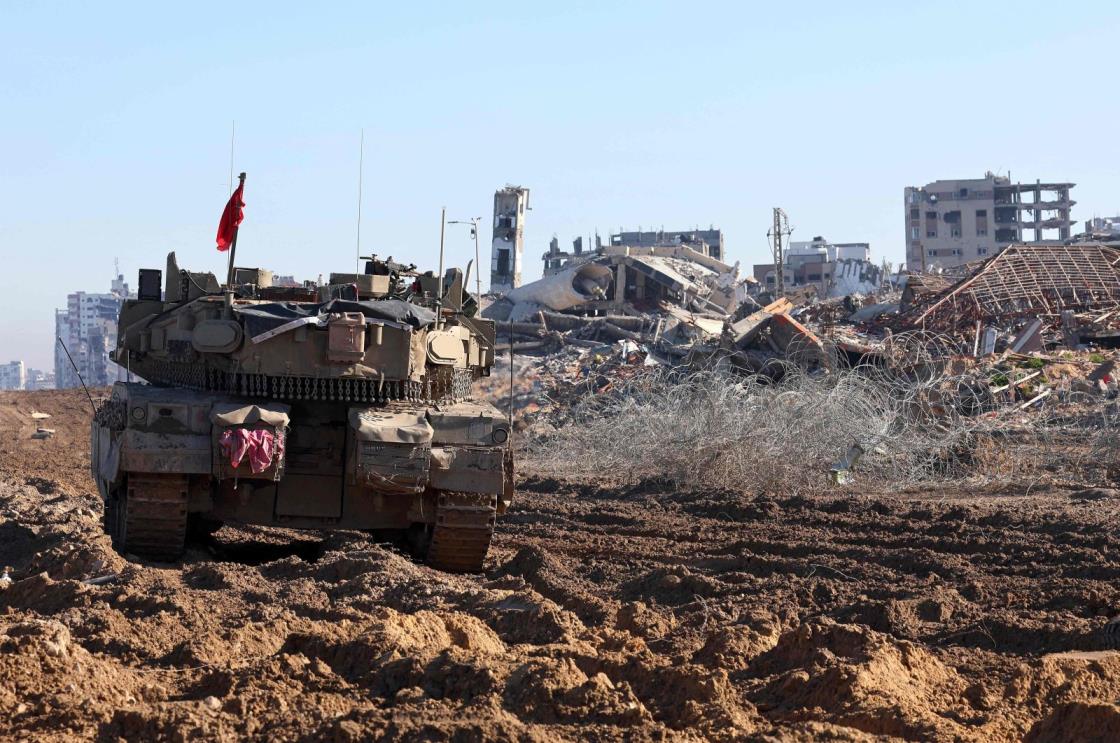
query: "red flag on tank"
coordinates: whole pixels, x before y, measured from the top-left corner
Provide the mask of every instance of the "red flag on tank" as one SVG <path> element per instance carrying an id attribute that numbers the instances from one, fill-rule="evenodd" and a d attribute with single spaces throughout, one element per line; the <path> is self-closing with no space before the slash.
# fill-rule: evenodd
<path id="1" fill-rule="evenodd" d="M 238 227 L 244 219 L 243 208 L 245 204 L 242 197 L 244 185 L 243 181 L 230 197 L 221 217 L 216 236 L 217 247 L 218 251 L 225 251 L 229 249 L 235 237 Z"/>

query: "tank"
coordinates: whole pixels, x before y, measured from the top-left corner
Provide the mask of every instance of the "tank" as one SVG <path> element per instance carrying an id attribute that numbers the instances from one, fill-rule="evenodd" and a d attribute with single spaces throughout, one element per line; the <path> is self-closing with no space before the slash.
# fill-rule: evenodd
<path id="1" fill-rule="evenodd" d="M 204 537 L 228 522 L 291 528 L 364 530 L 380 540 L 395 538 L 434 568 L 456 572 L 480 571 L 499 515 L 509 507 L 514 493 L 510 422 L 495 406 L 472 397 L 473 381 L 489 374 L 494 360 L 494 322 L 475 317 L 476 300 L 465 292 L 462 272 L 453 268 L 441 279 L 405 265 L 368 256 L 363 273 L 331 274 L 329 281 L 277 287 L 269 270 L 237 268 L 225 287 L 212 274 L 180 270 L 173 252 L 164 270 L 141 270 L 138 298 L 124 302 L 118 321 L 117 346 L 110 354 L 124 376 L 97 409 L 92 426 L 91 470 L 105 504 L 104 528 L 119 553 L 159 561 L 176 561 L 190 537 Z"/>

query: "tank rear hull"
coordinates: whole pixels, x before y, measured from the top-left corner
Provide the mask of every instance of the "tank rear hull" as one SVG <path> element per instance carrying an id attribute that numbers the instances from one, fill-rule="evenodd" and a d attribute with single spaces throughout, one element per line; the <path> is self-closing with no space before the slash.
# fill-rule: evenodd
<path id="1" fill-rule="evenodd" d="M 379 406 L 341 401 L 293 401 L 283 404 L 264 399 L 117 382 L 112 399 L 103 404 L 93 422 L 93 473 L 106 504 L 106 528 L 121 551 L 155 559 L 172 559 L 180 553 L 191 525 L 232 522 L 290 528 L 389 531 L 410 535 L 417 552 L 437 568 L 456 570 L 480 570 L 498 513 L 505 510 L 512 495 L 512 461 L 507 447 L 508 425 L 497 409 L 485 403 L 424 404 L 395 401 Z"/>

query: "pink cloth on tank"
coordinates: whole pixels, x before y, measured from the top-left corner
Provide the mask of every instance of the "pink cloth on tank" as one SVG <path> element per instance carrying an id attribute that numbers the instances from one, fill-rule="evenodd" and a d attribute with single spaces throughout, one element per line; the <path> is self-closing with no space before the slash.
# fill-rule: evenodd
<path id="1" fill-rule="evenodd" d="M 219 439 L 219 444 L 223 455 L 228 456 L 232 467 L 237 468 L 246 457 L 252 472 L 258 474 L 268 469 L 277 454 L 282 454 L 282 439 L 274 435 L 272 431 L 261 429 L 232 428 L 224 430 Z"/>

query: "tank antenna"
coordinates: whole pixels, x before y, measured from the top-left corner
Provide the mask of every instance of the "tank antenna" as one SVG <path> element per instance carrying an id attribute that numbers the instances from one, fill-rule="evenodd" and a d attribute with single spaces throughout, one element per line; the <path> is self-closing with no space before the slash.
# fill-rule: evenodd
<path id="1" fill-rule="evenodd" d="M 355 281 L 357 283 L 360 263 L 360 237 L 362 205 L 363 169 L 364 157 L 364 129 L 362 127 L 360 135 L 359 164 L 358 192 L 356 246 Z"/>
<path id="2" fill-rule="evenodd" d="M 96 406 L 80 372 L 61 336 L 57 336 L 57 340 L 62 347 L 74 370 L 88 398 L 94 413 L 96 416 Z"/>
<path id="3" fill-rule="evenodd" d="M 441 317 L 443 293 L 444 276 L 444 244 L 446 220 L 446 207 L 441 207 L 441 219 L 440 242 L 439 263 L 438 284 L 436 306 L 436 313 L 437 329 L 442 327 Z"/>

